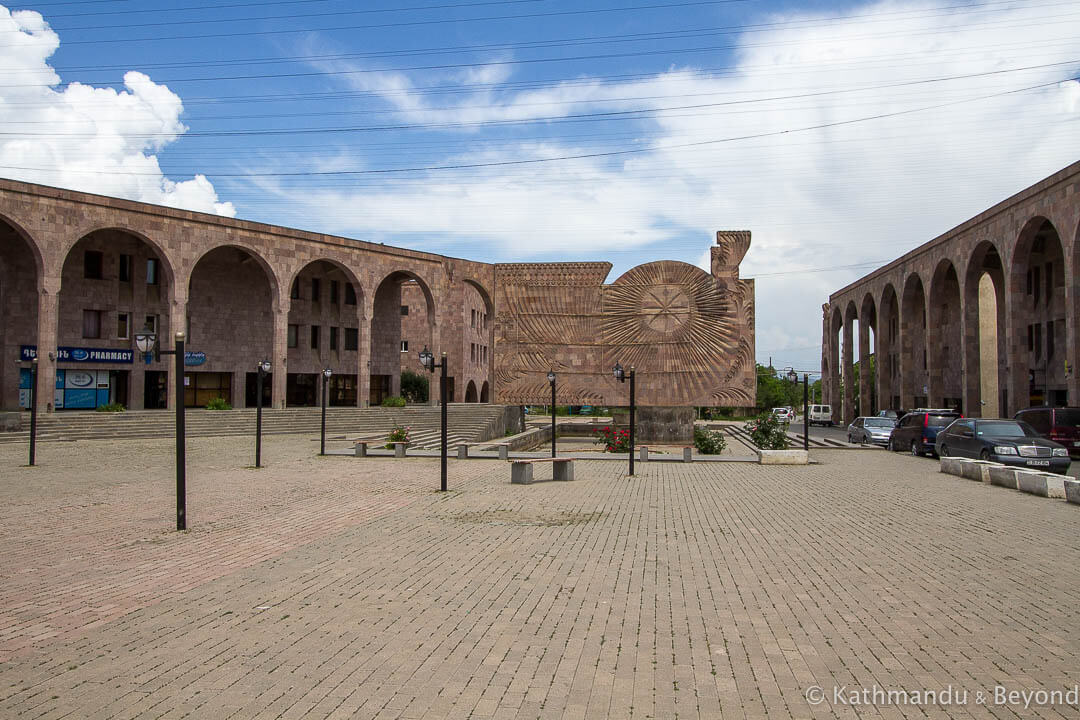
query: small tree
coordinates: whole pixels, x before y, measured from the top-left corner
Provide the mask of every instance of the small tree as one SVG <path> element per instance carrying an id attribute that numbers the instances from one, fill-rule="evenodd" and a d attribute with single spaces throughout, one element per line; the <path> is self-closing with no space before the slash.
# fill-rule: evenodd
<path id="1" fill-rule="evenodd" d="M 772 413 L 766 412 L 745 425 L 745 429 L 749 432 L 751 441 L 761 450 L 780 450 L 787 449 L 789 440 L 784 427 Z"/>
<path id="2" fill-rule="evenodd" d="M 694 427 L 694 445 L 700 454 L 721 454 L 726 448 L 726 440 L 724 436 L 721 432 L 698 427 Z"/>
<path id="3" fill-rule="evenodd" d="M 430 386 L 428 377 L 410 370 L 403 370 L 400 377 L 401 393 L 404 398 L 409 402 L 414 403 L 427 403 L 429 396 L 429 390 Z"/>

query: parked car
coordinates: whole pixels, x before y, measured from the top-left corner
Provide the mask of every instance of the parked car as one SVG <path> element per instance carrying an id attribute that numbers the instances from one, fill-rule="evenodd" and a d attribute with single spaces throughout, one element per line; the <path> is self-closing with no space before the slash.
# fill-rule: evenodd
<path id="1" fill-rule="evenodd" d="M 814 425 L 818 424 L 823 425 L 833 426 L 831 405 L 809 405 L 808 421 L 810 425 Z"/>
<path id="2" fill-rule="evenodd" d="M 877 413 L 876 417 L 883 418 L 889 418 L 895 420 L 897 420 L 905 414 L 905 411 L 901 411 L 890 409 L 881 410 Z"/>
<path id="3" fill-rule="evenodd" d="M 1068 448 L 1071 458 L 1080 458 L 1080 408 L 1072 407 L 1034 407 L 1021 410 L 1015 414 L 1014 419 L 1028 423 L 1042 436 L 1059 443 Z"/>
<path id="4" fill-rule="evenodd" d="M 1016 466 L 1035 468 L 1061 474 L 1065 474 L 1070 465 L 1068 449 L 1058 443 L 1043 437 L 1034 427 L 1023 421 L 1004 419 L 968 419 L 958 419 L 936 434 L 936 450 L 941 457 L 952 456 L 975 458 Z"/>
<path id="5" fill-rule="evenodd" d="M 887 447 L 893 451 L 908 450 L 914 455 L 936 454 L 935 441 L 939 431 L 960 417 L 960 413 L 947 409 L 926 409 L 920 408 L 906 414 L 899 421 L 893 431 Z"/>
<path id="6" fill-rule="evenodd" d="M 772 413 L 780 422 L 791 423 L 794 419 L 794 412 L 791 408 L 785 407 L 776 407 L 778 408 L 773 408 Z"/>
<path id="7" fill-rule="evenodd" d="M 896 420 L 884 417 L 857 417 L 848 427 L 848 442 L 861 444 L 870 443 L 884 446 L 888 445 L 891 434 L 896 424 Z"/>

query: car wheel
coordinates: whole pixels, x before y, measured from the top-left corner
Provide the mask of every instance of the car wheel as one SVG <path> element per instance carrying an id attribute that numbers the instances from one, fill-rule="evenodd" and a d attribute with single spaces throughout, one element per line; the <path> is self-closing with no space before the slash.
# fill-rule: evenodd
<path id="1" fill-rule="evenodd" d="M 913 440 L 910 445 L 910 454 L 917 457 L 922 455 L 918 447 L 917 441 Z"/>
<path id="2" fill-rule="evenodd" d="M 854 438 L 849 432 L 848 437 L 848 443 L 850 444 L 854 444 Z"/>
<path id="3" fill-rule="evenodd" d="M 949 455 L 948 447 L 946 445 L 942 445 L 940 452 L 940 457 L 948 457 Z"/>
<path id="4" fill-rule="evenodd" d="M 989 461 L 990 459 L 990 454 L 988 450 L 984 449 L 980 452 L 980 459 L 984 461 Z"/>

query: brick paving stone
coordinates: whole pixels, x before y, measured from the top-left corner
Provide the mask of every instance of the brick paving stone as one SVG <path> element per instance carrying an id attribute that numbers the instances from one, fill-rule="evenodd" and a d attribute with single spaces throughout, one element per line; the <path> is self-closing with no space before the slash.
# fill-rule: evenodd
<path id="1" fill-rule="evenodd" d="M 0 718 L 498 718 L 1079 717 L 1077 707 L 887 706 L 853 708 L 831 703 L 832 687 L 916 690 L 1069 689 L 1080 681 L 1080 618 L 1075 609 L 1080 576 L 1080 514 L 1074 506 L 943 475 L 931 461 L 877 451 L 817 451 L 814 466 L 800 468 L 735 464 L 646 464 L 630 479 L 621 463 L 579 460 L 575 482 L 510 486 L 508 465 L 493 461 L 450 461 L 450 493 L 436 493 L 437 459 L 317 458 L 309 438 L 280 437 L 267 447 L 268 468 L 250 470 L 248 441 L 236 438 L 192 440 L 189 461 L 189 533 L 174 533 L 170 445 L 156 440 L 46 444 L 40 468 L 21 468 L 23 449 L 0 445 L 0 577 Z M 809 686 L 822 686 L 830 701 L 813 707 L 804 694 Z"/>

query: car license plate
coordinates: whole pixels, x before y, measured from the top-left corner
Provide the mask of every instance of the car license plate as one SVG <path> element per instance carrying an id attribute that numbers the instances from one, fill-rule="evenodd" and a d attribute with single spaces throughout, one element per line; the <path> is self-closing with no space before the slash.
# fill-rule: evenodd
<path id="1" fill-rule="evenodd" d="M 1080 447 L 1080 441 L 1074 441 L 1073 444 L 1074 447 Z"/>
<path id="2" fill-rule="evenodd" d="M 1026 464 L 1030 466 L 1049 466 L 1051 461 L 1047 460 L 1028 460 Z"/>

